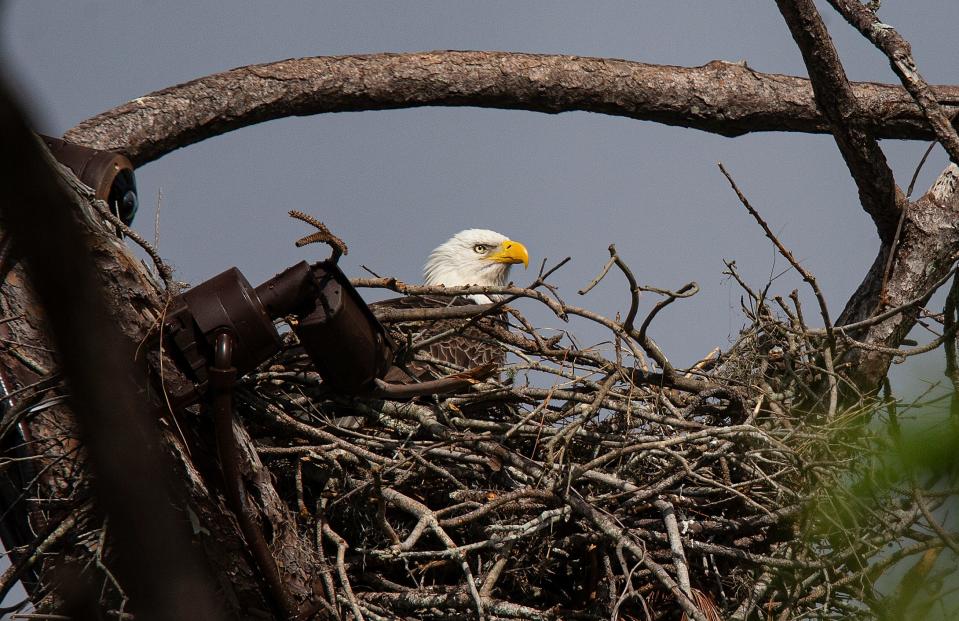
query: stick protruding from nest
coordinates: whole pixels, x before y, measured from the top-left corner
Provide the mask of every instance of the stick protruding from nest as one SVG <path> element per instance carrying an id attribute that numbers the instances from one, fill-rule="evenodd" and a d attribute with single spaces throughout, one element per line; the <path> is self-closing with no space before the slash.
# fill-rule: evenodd
<path id="1" fill-rule="evenodd" d="M 324 243 L 330 246 L 332 250 L 332 254 L 331 258 L 335 263 L 340 256 L 348 254 L 348 247 L 342 240 L 332 233 L 326 225 L 314 217 L 297 210 L 290 210 L 289 216 L 307 223 L 315 227 L 317 231 L 311 234 L 301 238 L 295 242 L 296 247 L 301 247 L 308 244 L 317 243 Z"/>

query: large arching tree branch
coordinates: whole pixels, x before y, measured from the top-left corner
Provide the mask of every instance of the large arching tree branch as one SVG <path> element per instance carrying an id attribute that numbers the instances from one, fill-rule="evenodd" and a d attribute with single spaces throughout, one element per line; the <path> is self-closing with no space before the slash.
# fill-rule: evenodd
<path id="1" fill-rule="evenodd" d="M 303 58 L 238 68 L 151 93 L 85 121 L 66 133 L 65 138 L 83 145 L 124 151 L 136 165 L 143 165 L 175 149 L 251 124 L 284 117 L 319 113 L 433 106 L 473 106 L 546 112 L 589 111 L 698 129 L 729 136 L 761 131 L 830 132 L 830 126 L 817 109 L 808 79 L 756 72 L 742 64 L 714 61 L 701 67 L 660 66 L 613 59 L 490 52 L 449 52 Z M 903 87 L 860 82 L 851 87 L 860 104 L 859 117 L 849 120 L 879 138 L 926 139 L 934 137 L 922 112 Z M 959 111 L 959 86 L 939 86 L 932 89 L 947 115 Z"/>
<path id="2" fill-rule="evenodd" d="M 885 307 L 911 300 L 940 279 L 959 247 L 959 236 L 950 235 L 955 200 L 952 171 L 943 174 L 936 190 L 910 206 L 902 223 L 901 241 L 892 273 L 882 273 L 891 249 L 895 211 L 890 205 L 889 194 L 898 195 L 881 160 L 871 161 L 876 138 L 923 139 L 936 138 L 924 113 L 904 88 L 890 85 L 848 82 L 841 76 L 842 93 L 829 93 L 828 67 L 812 77 L 822 79 L 821 105 L 836 104 L 828 114 L 821 114 L 809 79 L 755 72 L 744 64 L 715 61 L 696 68 L 651 65 L 623 60 L 494 52 L 455 51 L 294 59 L 234 69 L 149 94 L 82 122 L 64 137 L 82 145 L 123 151 L 139 166 L 176 149 L 245 126 L 281 117 L 331 112 L 434 106 L 475 106 L 557 113 L 576 109 L 694 128 L 729 136 L 760 131 L 838 132 L 850 148 L 843 152 L 883 240 L 875 266 L 846 305 L 837 325 L 858 321 Z M 854 335 L 870 345 L 896 348 L 914 324 L 916 314 L 909 311 Z M 871 391 L 884 375 L 892 356 L 877 350 L 859 350 L 850 363 L 858 387 Z M 943 115 L 955 116 L 959 110 L 959 86 L 929 87 Z M 810 40 L 806 56 L 817 62 L 821 41 Z M 928 225 L 934 221 L 937 233 L 930 236 Z M 869 175 L 872 166 L 883 174 Z"/>

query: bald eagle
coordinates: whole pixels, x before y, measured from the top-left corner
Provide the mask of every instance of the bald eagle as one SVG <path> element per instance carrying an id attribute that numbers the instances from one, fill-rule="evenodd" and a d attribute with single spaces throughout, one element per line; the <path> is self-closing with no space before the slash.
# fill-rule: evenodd
<path id="1" fill-rule="evenodd" d="M 439 339 L 409 353 L 410 347 L 453 329 L 463 328 L 468 319 L 451 319 L 408 321 L 388 325 L 389 332 L 400 352 L 398 358 L 407 377 L 401 378 L 394 372 L 391 381 L 427 380 L 446 375 L 457 369 L 470 368 L 491 363 L 501 364 L 505 355 L 502 347 L 492 341 L 487 331 L 496 322 L 503 321 L 502 313 L 484 318 L 446 338 Z M 492 230 L 468 229 L 458 233 L 431 252 L 424 267 L 424 280 L 427 285 L 452 287 L 472 285 L 485 286 L 502 286 L 508 283 L 510 268 L 519 262 L 528 267 L 529 255 L 524 245 Z M 467 296 L 410 296 L 370 304 L 373 313 L 383 315 L 386 309 L 412 309 L 448 307 L 469 304 L 488 304 L 499 300 L 503 296 L 478 294 Z M 416 352 L 423 352 L 437 363 L 412 360 Z"/>

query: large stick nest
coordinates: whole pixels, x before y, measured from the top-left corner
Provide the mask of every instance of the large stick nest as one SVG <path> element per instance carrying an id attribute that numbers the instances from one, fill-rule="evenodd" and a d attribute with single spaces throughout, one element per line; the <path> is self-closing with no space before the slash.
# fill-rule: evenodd
<path id="1" fill-rule="evenodd" d="M 511 330 L 486 330 L 511 356 L 496 378 L 473 385 L 468 393 L 398 401 L 330 395 L 292 339 L 286 352 L 243 381 L 239 411 L 282 495 L 297 513 L 304 542 L 311 541 L 321 568 L 322 608 L 340 618 L 451 618 L 554 619 L 744 618 L 759 609 L 781 612 L 784 599 L 797 599 L 786 618 L 863 613 L 829 573 L 852 558 L 869 557 L 893 536 L 878 531 L 874 540 L 844 542 L 843 555 L 827 561 L 819 558 L 828 534 L 800 534 L 802 511 L 820 486 L 841 476 L 849 450 L 838 447 L 826 429 L 845 428 L 845 445 L 853 443 L 848 430 L 863 416 L 835 417 L 836 376 L 825 371 L 826 334 L 805 328 L 797 296 L 791 305 L 781 298 L 777 316 L 757 295 L 748 313 L 751 325 L 730 349 L 687 370 L 674 369 L 645 332 L 632 326 L 641 289 L 664 296 L 648 319 L 670 302 L 695 291 L 694 284 L 675 292 L 639 287 L 612 247 L 610 265 L 619 265 L 632 284 L 633 305 L 625 321 L 613 321 L 561 301 L 541 277 L 531 288 L 503 291 L 545 303 L 560 316 L 579 315 L 612 330 L 610 350 L 577 348 L 570 339 L 546 339 L 515 308 L 507 307 Z M 408 292 L 415 289 L 390 280 L 358 282 Z M 664 374 L 646 372 L 643 351 L 658 360 Z"/>
<path id="2" fill-rule="evenodd" d="M 957 540 L 935 517 L 952 496 L 936 480 L 921 486 L 912 474 L 875 482 L 891 440 L 877 422 L 897 420 L 892 398 L 881 404 L 859 396 L 835 365 L 850 348 L 865 347 L 837 328 L 810 329 L 795 291 L 787 300 L 747 286 L 730 262 L 727 274 L 742 286 L 746 327 L 726 351 L 714 353 L 689 369 L 676 369 L 646 332 L 666 306 L 697 291 L 694 283 L 673 291 L 641 285 L 610 246 L 611 259 L 593 285 L 617 268 L 628 280 L 632 303 L 621 318 L 610 319 L 562 300 L 544 272 L 528 287 L 499 288 L 504 303 L 481 309 L 476 317 L 444 320 L 509 352 L 502 369 L 459 393 L 398 399 L 339 395 L 325 386 L 289 330 L 283 352 L 240 380 L 235 393 L 237 437 L 241 440 L 249 499 L 262 517 L 260 526 L 284 575 L 309 583 L 309 609 L 322 619 L 628 619 L 873 618 L 885 610 L 908 611 L 917 589 L 885 595 L 875 588 L 879 576 L 918 557 L 906 576 L 914 583 L 942 584 L 941 552 Z M 27 500 L 59 517 L 18 552 L 15 567 L 77 565 L 100 594 L 102 607 L 123 613 L 125 597 L 111 574 L 107 526 L 87 506 L 91 497 L 79 460 L 75 472 L 62 472 L 57 498 L 44 498 L 45 469 L 12 484 L 12 510 Z M 3 422 L 5 431 L 30 418 L 45 435 L 33 439 L 31 460 L 46 459 L 55 472 L 77 451 L 76 430 L 57 411 L 62 380 L 52 375 Z M 516 307 L 542 304 L 559 318 L 577 317 L 609 331 L 608 345 L 583 349 L 572 336 L 535 328 Z M 179 419 L 177 433 L 214 442 L 208 408 L 200 407 Z M 466 294 L 474 291 L 409 286 L 388 278 L 355 282 L 411 295 Z M 417 346 L 417 324 L 408 324 L 405 357 L 457 374 L 466 371 L 428 358 Z M 955 287 L 944 317 L 945 336 L 955 334 Z M 639 317 L 640 294 L 657 300 L 645 317 Z M 60 587 L 45 581 L 35 592 L 37 602 Z M 4 593 L 20 574 L 7 572 L 0 581 Z M 287 509 L 276 512 L 274 487 Z M 204 486 L 220 494 L 215 474 Z"/>

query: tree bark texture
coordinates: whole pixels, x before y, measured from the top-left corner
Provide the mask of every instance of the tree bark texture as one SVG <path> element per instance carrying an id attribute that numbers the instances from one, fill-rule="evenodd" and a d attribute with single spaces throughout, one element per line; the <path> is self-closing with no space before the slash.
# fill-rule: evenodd
<path id="1" fill-rule="evenodd" d="M 902 83 L 922 109 L 935 133 L 939 142 L 950 156 L 953 163 L 959 164 L 959 138 L 947 115 L 943 111 L 931 90 L 919 71 L 912 54 L 911 45 L 892 27 L 879 21 L 875 11 L 857 1 L 847 0 L 829 0 L 830 4 L 852 25 L 858 30 L 888 57 L 891 69 L 896 73 Z"/>
<path id="2" fill-rule="evenodd" d="M 123 151 L 136 165 L 145 164 L 173 150 L 251 124 L 284 117 L 333 112 L 405 108 L 423 106 L 474 106 L 556 113 L 581 110 L 698 129 L 727 136 L 763 131 L 830 132 L 830 125 L 817 108 L 808 79 L 756 72 L 744 64 L 714 61 L 700 67 L 663 66 L 613 59 L 497 52 L 439 51 L 421 53 L 302 58 L 237 68 L 148 94 L 83 122 L 65 134 L 66 139 L 85 146 Z M 879 138 L 930 139 L 934 136 L 921 110 L 903 87 L 859 82 L 850 86 L 860 106 L 851 122 Z M 940 86 L 931 88 L 944 112 L 951 115 L 959 109 L 959 86 Z"/>
<path id="3" fill-rule="evenodd" d="M 866 328 L 849 331 L 849 335 L 868 346 L 850 351 L 843 361 L 848 365 L 843 371 L 859 389 L 868 391 L 876 388 L 888 370 L 893 354 L 874 347 L 897 348 L 915 325 L 921 307 L 951 271 L 959 257 L 959 229 L 955 226 L 959 213 L 959 167 L 953 164 L 947 167 L 927 193 L 907 206 L 891 270 L 884 276 L 891 245 L 883 243 L 875 261 L 859 287 L 849 300 L 836 325 L 841 326 L 864 320 L 883 311 L 917 301 L 902 312 Z"/>
<path id="4" fill-rule="evenodd" d="M 845 375 L 857 392 L 875 392 L 887 372 L 895 351 L 915 324 L 921 307 L 946 278 L 956 261 L 959 244 L 954 225 L 956 212 L 956 169 L 954 164 L 947 168 L 927 194 L 910 204 L 897 186 L 876 138 L 875 131 L 858 123 L 862 101 L 858 100 L 847 79 L 840 59 L 818 10 L 812 0 L 777 0 L 777 4 L 803 56 L 817 102 L 829 120 L 836 143 L 858 188 L 862 207 L 872 217 L 880 238 L 880 252 L 861 285 L 848 301 L 839 319 L 839 326 L 851 326 L 842 332 L 858 341 L 841 357 Z M 832 2 L 839 11 L 893 59 L 897 56 L 911 70 L 907 72 L 893 60 L 893 68 L 936 132 L 937 139 L 949 153 L 955 134 L 918 72 L 907 44 L 901 38 L 895 51 L 889 45 L 889 36 L 875 37 L 876 17 L 864 7 Z M 897 307 L 903 310 L 882 321 L 858 329 L 850 325 Z"/>

